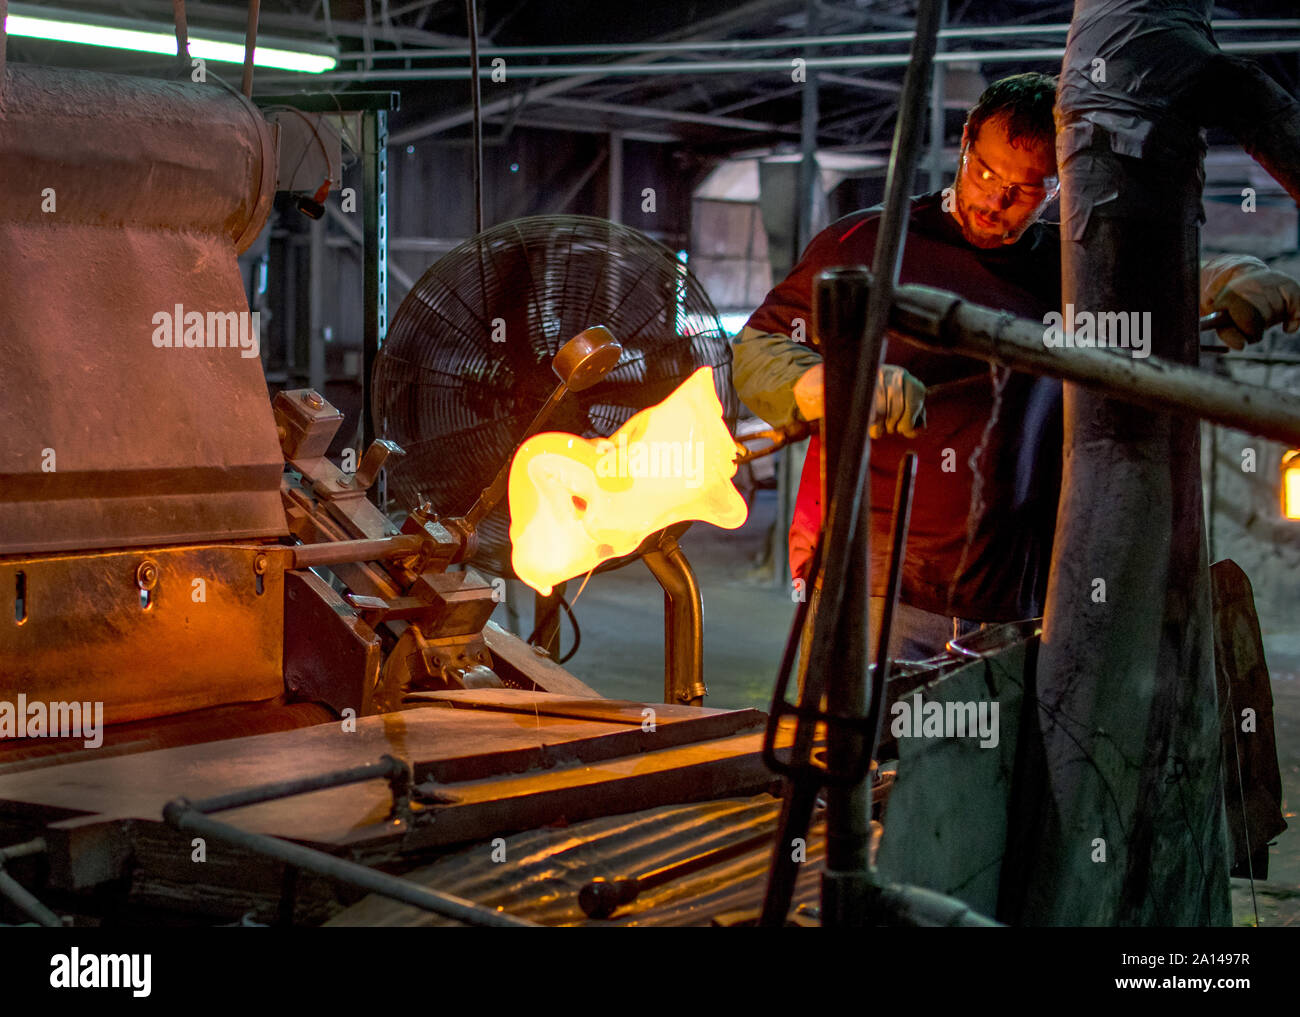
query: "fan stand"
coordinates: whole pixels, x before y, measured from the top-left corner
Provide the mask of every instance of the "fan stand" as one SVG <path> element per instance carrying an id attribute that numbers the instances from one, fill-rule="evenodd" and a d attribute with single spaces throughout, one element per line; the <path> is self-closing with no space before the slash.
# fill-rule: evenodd
<path id="1" fill-rule="evenodd" d="M 690 523 L 679 523 L 649 536 L 637 552 L 664 591 L 664 702 L 668 704 L 702 706 L 707 690 L 703 680 L 703 623 L 702 596 L 695 574 L 677 540 Z M 559 651 L 560 604 L 567 582 L 556 583 L 550 595 L 534 594 L 534 636 L 531 641 L 535 649 L 557 660 Z"/>
<path id="2" fill-rule="evenodd" d="M 664 648 L 665 670 L 664 703 L 702 706 L 707 691 L 703 679 L 703 620 L 702 597 L 696 577 L 677 540 L 677 536 L 670 527 L 659 532 L 656 547 L 644 553 L 643 560 L 664 591 Z"/>

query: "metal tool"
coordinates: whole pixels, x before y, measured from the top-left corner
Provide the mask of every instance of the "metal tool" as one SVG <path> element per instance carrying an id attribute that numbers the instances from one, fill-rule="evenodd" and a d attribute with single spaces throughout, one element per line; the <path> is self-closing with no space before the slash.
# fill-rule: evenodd
<path id="1" fill-rule="evenodd" d="M 821 430 L 820 420 L 798 421 L 784 428 L 770 429 L 751 433 L 745 436 L 745 440 L 760 439 L 770 441 L 770 445 L 756 449 L 748 449 L 737 441 L 737 455 L 734 461 L 739 465 L 773 454 L 785 446 L 819 434 Z"/>
<path id="2" fill-rule="evenodd" d="M 769 842 L 772 832 L 765 831 L 702 853 L 691 858 L 656 869 L 638 876 L 612 879 L 596 878 L 584 885 L 579 893 L 579 904 L 585 914 L 593 918 L 608 919 L 617 909 L 633 902 L 643 892 L 731 859 Z"/>
<path id="3" fill-rule="evenodd" d="M 569 391 L 581 391 L 594 385 L 619 363 L 623 348 L 604 326 L 593 326 L 577 334 L 558 351 L 552 361 L 553 370 L 561 380 L 518 441 L 516 447 L 541 430 Z M 486 488 L 463 518 L 471 529 L 477 526 L 491 511 L 506 493 L 512 458 L 500 468 L 491 484 Z"/>
<path id="4" fill-rule="evenodd" d="M 1199 330 L 1203 332 L 1233 325 L 1231 317 L 1227 310 L 1220 309 L 1203 316 L 1199 320 Z M 1219 355 L 1232 352 L 1231 347 L 1214 343 L 1201 343 L 1200 352 Z"/>

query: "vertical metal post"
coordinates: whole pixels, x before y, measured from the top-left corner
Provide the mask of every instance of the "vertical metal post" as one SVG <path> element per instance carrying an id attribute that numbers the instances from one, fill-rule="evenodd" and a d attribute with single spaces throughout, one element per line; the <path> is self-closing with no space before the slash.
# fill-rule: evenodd
<path id="1" fill-rule="evenodd" d="M 8 0 L 0 0 L 0 95 L 3 95 L 7 42 L 6 21 Z"/>
<path id="2" fill-rule="evenodd" d="M 819 87 L 816 72 L 805 68 L 806 78 L 802 92 L 800 159 L 798 170 L 795 218 L 796 249 L 793 253 L 792 264 L 796 264 L 817 233 L 820 182 L 820 174 L 816 156 L 818 136 L 819 104 Z M 789 590 L 792 577 L 789 565 L 789 532 L 794 512 L 804 457 L 792 446 L 779 452 L 776 465 L 777 479 L 777 515 L 772 538 L 773 579 L 778 589 Z M 806 34 L 812 38 L 818 31 L 818 0 L 808 0 L 806 7 Z M 813 57 L 817 51 L 809 46 L 804 52 L 805 59 Z"/>
<path id="3" fill-rule="evenodd" d="M 805 685 L 825 687 L 828 713 L 838 717 L 858 718 L 866 715 L 869 570 L 869 409 L 884 348 L 884 334 L 899 274 L 926 101 L 944 0 L 925 0 L 918 6 L 916 35 L 904 81 L 872 266 L 875 281 L 865 311 L 865 325 L 856 353 L 851 388 L 843 378 L 827 379 L 827 421 L 831 419 L 832 396 L 843 393 L 848 411 L 834 449 L 828 445 L 828 477 L 835 477 L 827 507 L 823 584 Z M 869 865 L 870 778 L 864 778 L 856 786 L 827 789 L 827 857 L 822 889 L 822 921 L 830 926 L 862 925 L 872 881 Z M 814 311 L 828 335 L 843 330 L 856 317 L 824 273 L 816 286 Z M 827 763 L 832 771 L 850 771 L 864 749 L 861 738 L 842 724 L 828 732 Z"/>
<path id="4" fill-rule="evenodd" d="M 308 385 L 323 396 L 325 392 L 325 347 L 323 302 L 326 222 L 323 218 L 312 222 L 310 229 L 308 288 L 309 326 L 308 345 Z"/>
<path id="5" fill-rule="evenodd" d="M 664 590 L 665 654 L 665 704 L 701 706 L 707 693 L 703 678 L 703 618 L 702 595 L 695 575 L 676 539 L 668 530 L 661 532 L 657 547 L 643 554 L 642 559 Z"/>
<path id="6" fill-rule="evenodd" d="M 561 582 L 555 586 L 549 596 L 534 592 L 534 634 L 531 641 L 534 646 L 542 647 L 552 660 L 558 661 L 560 654 L 561 601 L 566 591 L 567 583 Z"/>
<path id="7" fill-rule="evenodd" d="M 387 174 L 388 110 L 368 109 L 362 113 L 363 157 L 364 311 L 362 399 L 362 450 L 368 449 L 376 434 L 372 411 L 371 384 L 375 360 L 387 333 Z M 370 496 L 382 510 L 387 504 L 383 473 L 371 489 Z"/>
<path id="8" fill-rule="evenodd" d="M 946 69 L 944 64 L 936 63 L 933 68 L 933 78 L 931 94 L 928 166 L 929 190 L 933 192 L 941 190 L 944 185 L 943 149 L 944 141 L 945 111 L 944 102 L 946 87 Z M 937 43 L 938 48 L 942 48 L 942 43 Z"/>
<path id="9" fill-rule="evenodd" d="M 612 222 L 621 224 L 624 182 L 623 177 L 623 136 L 621 132 L 610 132 L 608 140 L 609 149 L 608 168 L 608 209 L 607 218 Z"/>
<path id="10" fill-rule="evenodd" d="M 802 102 L 801 123 L 801 159 L 799 167 L 797 225 L 798 247 L 796 258 L 800 257 L 815 235 L 817 191 L 820 186 L 819 172 L 816 157 L 819 110 L 818 79 L 815 71 L 805 69 L 806 79 L 801 95 Z M 808 0 L 806 7 L 807 33 L 810 37 L 817 35 L 817 0 Z M 815 51 L 807 47 L 804 58 L 811 58 Z"/>

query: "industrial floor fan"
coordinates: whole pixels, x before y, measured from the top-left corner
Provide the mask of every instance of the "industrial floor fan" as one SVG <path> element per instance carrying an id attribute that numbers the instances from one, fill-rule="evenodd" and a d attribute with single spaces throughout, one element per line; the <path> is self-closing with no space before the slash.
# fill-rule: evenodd
<path id="1" fill-rule="evenodd" d="M 408 454 L 389 467 L 389 492 L 406 510 L 428 501 L 441 516 L 465 513 L 515 450 L 526 427 L 556 386 L 551 358 L 570 338 L 592 325 L 605 325 L 624 348 L 617 366 L 592 388 L 571 394 L 547 427 L 591 438 L 612 434 L 635 413 L 663 400 L 698 368 L 710 365 L 729 430 L 734 431 L 739 405 L 731 383 L 729 342 L 708 296 L 678 255 L 636 230 L 598 218 L 568 215 L 528 217 L 496 226 L 463 243 L 428 269 L 395 312 L 374 369 L 372 401 L 376 433 L 399 444 Z M 480 523 L 473 566 L 494 576 L 511 577 L 508 507 L 503 501 Z M 606 563 L 605 568 L 619 567 L 637 555 Z"/>

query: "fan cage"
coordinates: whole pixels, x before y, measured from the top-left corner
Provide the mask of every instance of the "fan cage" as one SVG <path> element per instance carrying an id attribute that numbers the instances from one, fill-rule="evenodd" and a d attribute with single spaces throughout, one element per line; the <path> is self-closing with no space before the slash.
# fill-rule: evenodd
<path id="1" fill-rule="evenodd" d="M 637 412 L 663 400 L 699 367 L 710 366 L 728 429 L 733 435 L 740 405 L 732 387 L 730 343 L 708 294 L 673 251 L 633 228 L 590 216 L 538 216 L 506 222 L 467 240 L 429 268 L 398 307 L 374 368 L 372 402 L 376 432 L 400 444 L 407 454 L 388 469 L 389 493 L 408 511 L 425 499 L 443 516 L 463 515 L 513 454 L 525 430 L 559 382 L 550 362 L 563 343 L 590 326 L 605 325 L 624 348 L 618 365 L 592 388 L 569 395 L 544 427 L 590 438 L 609 436 Z M 480 524 L 473 565 L 495 576 L 511 577 L 508 507 L 503 500 Z"/>

